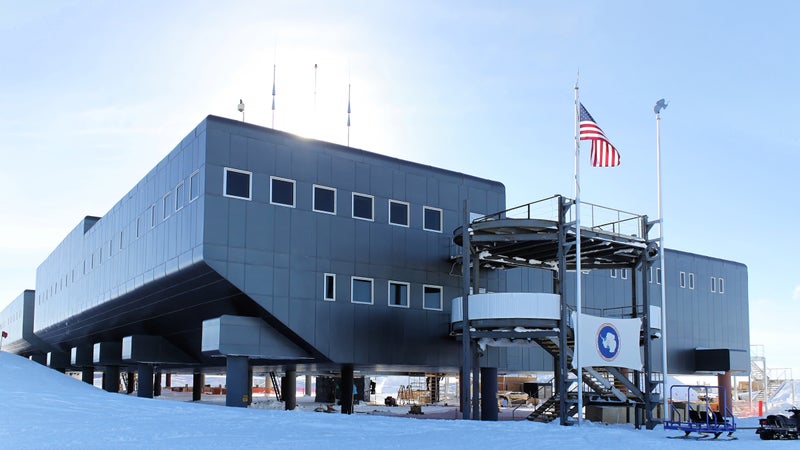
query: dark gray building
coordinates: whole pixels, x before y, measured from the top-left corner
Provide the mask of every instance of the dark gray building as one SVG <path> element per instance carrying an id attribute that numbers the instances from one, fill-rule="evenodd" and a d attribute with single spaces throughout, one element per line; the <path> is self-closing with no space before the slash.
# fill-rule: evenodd
<path id="1" fill-rule="evenodd" d="M 452 234 L 462 223 L 464 200 L 468 199 L 472 218 L 506 210 L 504 186 L 497 182 L 320 141 L 307 140 L 286 133 L 210 115 L 102 217 L 84 217 L 37 270 L 35 298 L 29 290 L 0 314 L 0 326 L 11 331 L 5 348 L 27 355 L 67 354 L 70 366 L 115 371 L 137 368 L 146 379 L 155 368 L 171 368 L 196 372 L 226 365 L 229 378 L 244 379 L 249 370 L 316 373 L 339 372 L 352 378 L 353 367 L 368 373 L 455 373 L 461 364 L 460 342 L 450 334 L 451 299 L 461 296 L 462 283 L 455 256 L 462 253 Z M 723 349 L 748 354 L 747 271 L 742 264 L 671 250 L 667 254 L 669 367 L 672 374 L 721 369 L 696 365 L 696 348 Z M 585 275 L 585 306 L 601 312 L 631 305 L 643 284 L 658 304 L 660 273 L 634 287 L 626 269 L 593 270 Z M 555 292 L 551 271 L 532 268 L 484 269 L 480 271 L 480 289 L 489 292 Z M 553 370 L 553 356 L 536 346 L 489 348 L 480 361 L 502 371 Z M 574 293 L 565 288 L 566 301 L 574 304 Z M 574 271 L 566 276 L 564 286 L 574 283 Z"/>

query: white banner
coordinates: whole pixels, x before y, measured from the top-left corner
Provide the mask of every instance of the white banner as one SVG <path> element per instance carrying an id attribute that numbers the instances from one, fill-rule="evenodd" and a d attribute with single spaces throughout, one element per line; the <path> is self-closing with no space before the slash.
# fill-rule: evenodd
<path id="1" fill-rule="evenodd" d="M 639 344 L 642 322 L 641 318 L 627 319 L 618 319 L 582 314 L 580 320 L 581 328 L 580 333 L 581 343 L 579 349 L 580 364 L 584 367 L 602 367 L 606 366 L 630 368 L 636 370 L 642 370 L 643 366 Z M 573 313 L 573 325 L 575 322 L 575 313 Z M 573 367 L 575 362 L 573 358 Z"/>

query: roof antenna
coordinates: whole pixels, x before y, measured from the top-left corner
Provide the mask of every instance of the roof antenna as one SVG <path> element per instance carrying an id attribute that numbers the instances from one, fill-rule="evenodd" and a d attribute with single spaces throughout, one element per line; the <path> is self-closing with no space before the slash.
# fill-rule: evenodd
<path id="1" fill-rule="evenodd" d="M 350 120 L 351 113 L 351 109 L 350 98 L 351 86 L 349 82 L 348 84 L 348 97 L 347 118 L 347 145 L 349 148 L 350 144 L 350 133 L 351 119 Z"/>
<path id="2" fill-rule="evenodd" d="M 242 114 L 242 122 L 245 122 L 245 116 L 244 114 L 245 106 L 241 98 L 240 101 L 237 107 L 238 111 Z"/>
<path id="3" fill-rule="evenodd" d="M 275 127 L 275 107 L 276 85 L 276 73 L 277 51 L 277 41 L 274 48 L 273 67 L 273 74 L 272 97 L 272 122 L 271 127 L 274 131 Z"/>
<path id="4" fill-rule="evenodd" d="M 351 86 L 350 82 L 351 76 L 351 71 L 349 66 L 348 68 L 348 95 L 347 118 L 347 146 L 350 147 L 350 134 L 351 118 L 350 120 L 351 114 Z"/>
<path id="5" fill-rule="evenodd" d="M 275 80 L 276 76 L 276 64 L 274 64 L 273 67 L 273 75 L 272 98 L 272 129 L 275 129 L 275 104 L 276 88 L 275 86 L 276 82 Z"/>

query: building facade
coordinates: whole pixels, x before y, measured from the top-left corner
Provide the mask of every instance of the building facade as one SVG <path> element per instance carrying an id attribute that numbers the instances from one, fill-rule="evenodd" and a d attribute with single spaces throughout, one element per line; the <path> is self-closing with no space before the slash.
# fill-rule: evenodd
<path id="1" fill-rule="evenodd" d="M 35 293 L 27 291 L 0 314 L 0 326 L 11 331 L 5 348 L 27 355 L 69 355 L 71 364 L 90 347 L 94 352 L 91 366 L 135 367 L 144 364 L 201 371 L 230 365 L 230 356 L 245 357 L 246 367 L 319 373 L 348 367 L 374 373 L 453 373 L 460 367 L 460 343 L 449 334 L 451 299 L 461 295 L 461 278 L 453 258 L 462 251 L 453 241 L 453 231 L 462 224 L 464 200 L 469 200 L 471 218 L 506 210 L 504 185 L 497 182 L 338 145 L 301 138 L 282 132 L 210 115 L 102 217 L 84 217 L 37 270 Z M 671 373 L 694 373 L 706 367 L 696 361 L 696 349 L 724 349 L 748 353 L 747 270 L 743 264 L 683 252 L 667 251 L 667 288 L 669 368 Z M 636 292 L 646 289 L 653 298 L 660 299 L 660 267 L 637 283 L 627 269 L 585 272 L 585 307 L 602 315 L 630 306 Z M 552 273 L 538 269 L 481 270 L 480 289 L 489 292 L 554 292 Z M 537 346 L 524 347 L 488 348 L 480 363 L 506 371 L 553 371 L 553 358 Z M 103 360 L 101 348 L 121 348 L 121 355 Z M 574 271 L 566 276 L 565 287 L 574 282 Z M 568 301 L 574 304 L 574 291 L 565 290 Z"/>

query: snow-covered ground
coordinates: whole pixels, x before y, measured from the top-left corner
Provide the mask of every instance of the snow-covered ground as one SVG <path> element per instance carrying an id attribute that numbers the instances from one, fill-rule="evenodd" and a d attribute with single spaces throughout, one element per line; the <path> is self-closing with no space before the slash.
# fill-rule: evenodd
<path id="1" fill-rule="evenodd" d="M 554 449 L 589 448 L 696 448 L 719 445 L 740 448 L 800 448 L 800 442 L 761 442 L 753 430 L 740 427 L 755 427 L 756 419 L 739 420 L 738 440 L 713 444 L 709 442 L 667 438 L 683 434 L 659 428 L 651 431 L 635 429 L 629 425 L 606 425 L 590 423 L 570 427 L 521 421 L 482 422 L 458 420 L 416 420 L 405 414 L 407 407 L 390 408 L 359 404 L 356 414 L 348 415 L 312 412 L 317 405 L 307 398 L 299 397 L 300 407 L 297 411 L 280 411 L 280 405 L 266 398 L 256 400 L 252 408 L 228 408 L 213 404 L 184 401 L 183 393 L 165 392 L 164 398 L 145 399 L 119 394 L 111 394 L 20 357 L 0 351 L 0 449 L 52 448 L 233 448 L 237 447 L 295 449 L 463 448 L 472 449 L 525 448 L 533 447 Z M 426 415 L 418 418 L 459 416 L 455 409 L 442 407 L 422 407 Z"/>

